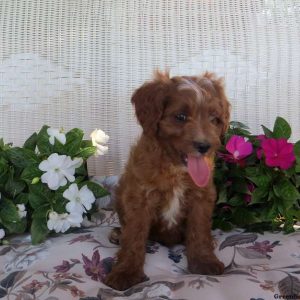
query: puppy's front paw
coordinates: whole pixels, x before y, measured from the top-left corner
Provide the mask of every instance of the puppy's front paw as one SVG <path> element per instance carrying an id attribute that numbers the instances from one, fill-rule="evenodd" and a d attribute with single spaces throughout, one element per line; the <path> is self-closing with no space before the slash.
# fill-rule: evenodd
<path id="1" fill-rule="evenodd" d="M 134 285 L 144 281 L 148 279 L 146 275 L 142 272 L 132 273 L 127 271 L 115 269 L 113 269 L 111 273 L 108 274 L 104 281 L 104 284 L 108 285 L 114 289 L 122 291 L 126 290 Z"/>
<path id="2" fill-rule="evenodd" d="M 191 273 L 195 274 L 212 275 L 219 275 L 223 274 L 225 268 L 223 263 L 217 259 L 215 258 L 200 258 L 196 259 L 190 260 L 188 267 Z"/>

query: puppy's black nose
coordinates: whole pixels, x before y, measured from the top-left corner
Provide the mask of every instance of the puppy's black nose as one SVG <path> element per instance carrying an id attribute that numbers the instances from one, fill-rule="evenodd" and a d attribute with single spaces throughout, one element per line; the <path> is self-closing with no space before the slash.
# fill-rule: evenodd
<path id="1" fill-rule="evenodd" d="M 199 153 L 204 154 L 208 151 L 211 146 L 208 142 L 193 142 L 194 147 L 196 148 Z"/>

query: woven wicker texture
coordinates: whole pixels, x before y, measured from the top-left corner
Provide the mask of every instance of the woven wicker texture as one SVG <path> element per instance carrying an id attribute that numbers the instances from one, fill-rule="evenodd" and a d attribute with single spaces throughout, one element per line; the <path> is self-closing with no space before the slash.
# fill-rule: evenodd
<path id="1" fill-rule="evenodd" d="M 228 95 L 233 106 L 233 118 L 248 123 L 253 130 L 259 132 L 259 124 L 271 125 L 278 114 L 287 118 L 293 126 L 295 139 L 300 137 L 300 1 L 278 0 L 213 0 L 209 1 L 191 0 L 67 0 L 0 0 L 0 135 L 7 141 L 19 145 L 33 132 L 45 124 L 55 127 L 63 127 L 67 130 L 74 127 L 81 127 L 88 134 L 95 128 L 101 128 L 110 135 L 109 153 L 103 157 L 90 160 L 90 174 L 115 174 L 120 172 L 126 160 L 130 146 L 140 132 L 130 102 L 130 96 L 135 88 L 150 78 L 155 68 L 169 68 L 172 74 L 199 74 L 206 70 L 214 71 L 225 77 Z"/>

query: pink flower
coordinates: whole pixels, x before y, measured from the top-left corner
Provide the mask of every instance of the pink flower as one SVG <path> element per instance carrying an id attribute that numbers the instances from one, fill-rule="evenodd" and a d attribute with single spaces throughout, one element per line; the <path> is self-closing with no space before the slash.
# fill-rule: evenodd
<path id="1" fill-rule="evenodd" d="M 247 141 L 246 140 L 244 137 L 236 135 L 233 135 L 229 140 L 226 145 L 226 150 L 230 153 L 231 153 L 234 159 L 236 160 L 240 160 L 248 156 L 252 153 L 253 149 L 253 147 L 251 143 Z"/>
<path id="2" fill-rule="evenodd" d="M 272 167 L 278 167 L 282 169 L 283 170 L 289 169 L 294 163 L 296 159 L 294 153 L 293 149 L 293 145 L 292 143 L 288 143 L 286 139 L 282 138 L 278 139 L 271 138 L 267 139 L 266 139 L 262 142 L 261 146 L 265 155 L 265 161 L 267 166 Z"/>
<path id="3" fill-rule="evenodd" d="M 251 154 L 253 150 L 253 147 L 251 143 L 247 141 L 244 137 L 233 135 L 229 140 L 226 145 L 226 148 L 229 153 L 229 154 L 219 152 L 218 155 L 221 158 L 225 161 L 231 163 L 236 163 L 240 165 L 241 167 L 245 167 L 246 163 L 244 159 L 245 158 Z"/>

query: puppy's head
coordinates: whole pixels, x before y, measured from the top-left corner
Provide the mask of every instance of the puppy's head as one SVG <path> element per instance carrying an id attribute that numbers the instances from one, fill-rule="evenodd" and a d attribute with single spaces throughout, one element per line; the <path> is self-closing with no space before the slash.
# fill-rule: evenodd
<path id="1" fill-rule="evenodd" d="M 227 99 L 224 91 L 223 80 L 217 77 L 212 73 L 207 72 L 200 76 L 187 76 L 170 78 L 168 73 L 157 72 L 153 80 L 141 86 L 134 94 L 132 98 L 132 102 L 135 106 L 137 119 L 143 128 L 143 134 L 153 138 L 157 139 L 169 154 L 174 164 L 187 164 L 189 173 L 194 181 L 199 186 L 205 186 L 210 178 L 210 171 L 213 158 L 215 152 L 220 145 L 220 138 L 226 131 L 228 127 L 230 114 L 230 105 Z"/>

